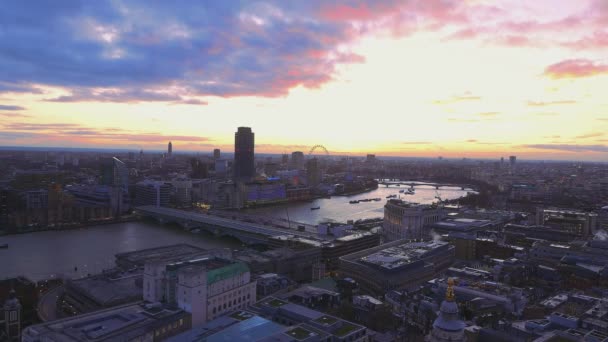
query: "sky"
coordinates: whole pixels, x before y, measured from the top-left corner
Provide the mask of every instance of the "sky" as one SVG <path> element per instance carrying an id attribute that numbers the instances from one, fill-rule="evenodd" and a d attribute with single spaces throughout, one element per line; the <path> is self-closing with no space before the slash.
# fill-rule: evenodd
<path id="1" fill-rule="evenodd" d="M 332 153 L 362 155 L 501 158 L 516 154 L 520 158 L 608 161 L 608 0 L 452 0 L 236 1 L 63 0 L 59 1 L 4 0 L 0 10 L 0 146 L 104 147 L 134 149 L 162 149 L 172 140 L 174 151 L 209 151 L 215 148 L 233 152 L 234 133 L 239 126 L 251 126 L 256 135 L 256 152 L 271 153 L 306 151 L 320 143 Z"/>

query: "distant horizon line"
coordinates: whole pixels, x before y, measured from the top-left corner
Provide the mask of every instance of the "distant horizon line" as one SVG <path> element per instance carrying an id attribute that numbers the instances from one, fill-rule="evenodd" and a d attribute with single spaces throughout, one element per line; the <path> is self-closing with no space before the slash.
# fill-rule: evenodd
<path id="1" fill-rule="evenodd" d="M 22 151 L 55 152 L 97 152 L 104 153 L 116 152 L 123 153 L 144 151 L 162 154 L 168 151 L 159 149 L 151 149 L 147 150 L 141 149 L 116 148 L 106 147 L 101 148 L 85 147 L 31 146 L 0 146 L 0 151 Z M 465 160 L 472 161 L 500 161 L 501 158 L 467 157 L 421 156 L 408 156 L 380 155 L 370 153 L 367 153 L 356 156 L 341 154 L 330 154 L 329 157 L 345 157 L 366 158 L 366 154 L 373 154 L 376 158 L 387 159 L 432 160 L 436 161 L 443 160 L 454 160 L 461 161 Z M 529 159 L 516 156 L 518 161 L 531 162 L 572 162 L 581 163 L 604 164 L 608 163 L 608 161 L 570 160 L 572 159 Z M 203 151 L 173 151 L 172 154 L 193 155 L 204 153 L 213 155 L 213 150 Z M 281 156 L 285 153 L 265 153 L 255 153 L 256 155 L 277 156 Z M 221 151 L 222 154 L 233 156 L 235 152 L 227 152 Z M 509 163 L 508 156 L 504 158 L 504 163 Z M 289 155 L 292 153 L 287 153 Z"/>

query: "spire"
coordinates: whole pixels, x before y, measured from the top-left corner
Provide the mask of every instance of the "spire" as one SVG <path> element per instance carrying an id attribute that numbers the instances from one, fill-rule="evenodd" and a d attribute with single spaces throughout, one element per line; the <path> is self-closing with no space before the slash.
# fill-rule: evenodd
<path id="1" fill-rule="evenodd" d="M 449 278 L 447 284 L 448 284 L 446 292 L 446 301 L 451 302 L 453 302 L 455 296 L 453 287 L 455 283 L 453 278 Z"/>

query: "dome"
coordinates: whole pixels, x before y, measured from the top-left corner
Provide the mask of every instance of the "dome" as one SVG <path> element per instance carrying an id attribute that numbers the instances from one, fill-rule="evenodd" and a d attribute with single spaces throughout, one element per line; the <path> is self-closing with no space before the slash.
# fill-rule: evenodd
<path id="1" fill-rule="evenodd" d="M 458 307 L 456 303 L 455 302 L 447 301 L 443 301 L 440 307 L 440 312 L 444 314 L 451 314 L 453 315 L 458 314 Z"/>

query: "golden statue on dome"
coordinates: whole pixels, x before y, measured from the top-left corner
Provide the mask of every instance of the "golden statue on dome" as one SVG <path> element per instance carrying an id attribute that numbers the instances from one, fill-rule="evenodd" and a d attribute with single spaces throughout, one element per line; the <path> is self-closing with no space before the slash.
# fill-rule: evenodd
<path id="1" fill-rule="evenodd" d="M 454 288 L 455 282 L 453 278 L 449 278 L 447 282 L 446 300 L 446 301 L 453 302 L 455 297 Z"/>

